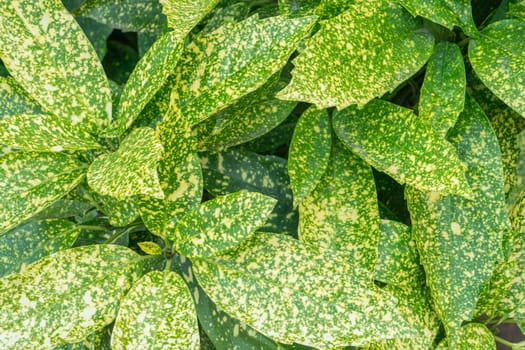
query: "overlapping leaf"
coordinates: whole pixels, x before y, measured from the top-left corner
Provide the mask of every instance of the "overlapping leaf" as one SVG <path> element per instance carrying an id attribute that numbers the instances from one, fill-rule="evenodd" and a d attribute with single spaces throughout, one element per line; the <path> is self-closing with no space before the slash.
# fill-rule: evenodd
<path id="1" fill-rule="evenodd" d="M 159 0 L 163 8 L 163 12 L 166 16 L 168 25 L 179 38 L 185 37 L 195 25 L 199 23 L 217 4 L 220 0 Z"/>
<path id="2" fill-rule="evenodd" d="M 459 334 L 459 340 L 453 349 L 462 350 L 469 350 L 474 348 L 481 350 L 496 350 L 496 341 L 491 331 L 484 325 L 480 323 L 469 323 L 461 327 Z M 445 350 L 450 349 L 447 339 L 442 340 L 435 349 L 437 350 Z"/>
<path id="3" fill-rule="evenodd" d="M 350 107 L 335 114 L 333 122 L 335 131 L 339 138 L 357 154 L 378 170 L 385 172 L 401 184 L 405 183 L 418 189 L 438 192 L 446 194 L 451 193 L 471 197 L 471 192 L 464 174 L 464 166 L 457 157 L 454 147 L 447 142 L 443 137 L 434 130 L 434 126 L 429 122 L 419 118 L 410 110 L 382 100 L 374 100 L 361 109 Z"/>
<path id="4" fill-rule="evenodd" d="M 0 233 L 7 231 L 49 206 L 56 200 L 63 196 L 79 184 L 84 177 L 86 171 L 83 164 L 73 157 L 60 153 L 30 153 L 14 152 L 0 156 L 0 204 Z"/>
<path id="5" fill-rule="evenodd" d="M 256 233 L 236 248 L 215 258 L 193 260 L 194 271 L 201 286 L 220 309 L 243 321 L 265 335 L 284 343 L 297 343 L 322 348 L 330 348 L 352 344 L 361 345 L 377 337 L 384 339 L 400 337 L 411 337 L 414 333 L 396 311 L 394 300 L 365 279 L 362 273 L 351 264 L 345 263 L 332 252 L 323 254 L 313 247 L 287 236 L 276 234 Z"/>
<path id="6" fill-rule="evenodd" d="M 109 218 L 109 222 L 112 226 L 121 227 L 127 226 L 137 219 L 139 215 L 138 207 L 136 202 L 128 199 L 120 200 L 110 196 L 105 196 L 104 195 L 100 196 L 104 212 Z"/>
<path id="7" fill-rule="evenodd" d="M 0 118 L 20 114 L 37 114 L 42 112 L 37 102 L 32 99 L 14 79 L 10 77 L 0 77 Z"/>
<path id="8" fill-rule="evenodd" d="M 469 59 L 477 75 L 486 86 L 499 98 L 523 117 L 525 117 L 525 91 L 523 87 L 525 83 L 525 41 L 521 39 L 525 36 L 525 22 L 517 20 L 502 20 L 491 24 L 481 31 L 478 38 L 471 40 L 469 46 Z"/>
<path id="9" fill-rule="evenodd" d="M 45 111 L 70 120 L 75 124 L 80 124 L 92 132 L 97 132 L 111 121 L 111 95 L 104 71 L 93 48 L 76 21 L 58 0 L 46 0 L 44 1 L 7 1 L 0 4 L 0 46 L 2 47 L 1 58 L 11 74 L 32 97 L 42 106 Z"/>
<path id="10" fill-rule="evenodd" d="M 313 103 L 322 108 L 334 106 L 341 109 L 353 104 L 363 105 L 374 98 L 392 90 L 419 70 L 432 54 L 434 39 L 429 33 L 420 30 L 421 23 L 412 17 L 400 6 L 393 2 L 379 1 L 371 5 L 366 2 L 353 3 L 346 12 L 323 23 L 322 28 L 307 42 L 307 47 L 293 62 L 295 67 L 291 84 L 277 95 L 285 100 L 298 100 Z"/>
<path id="11" fill-rule="evenodd" d="M 199 33 L 204 34 L 210 33 L 217 29 L 221 26 L 227 23 L 233 23 L 238 22 L 245 19 L 248 15 L 250 11 L 250 4 L 245 2 L 241 2 L 237 3 L 233 3 L 230 5 L 223 7 L 217 7 L 209 13 L 207 17 L 204 20 L 205 24 Z"/>
<path id="12" fill-rule="evenodd" d="M 113 349 L 117 350 L 136 349 L 166 349 L 195 350 L 199 349 L 199 338 L 197 318 L 191 294 L 183 279 L 174 272 L 166 272 L 155 271 L 147 274 L 134 285 L 123 300 L 120 307 L 113 331 L 111 344 Z"/>
<path id="13" fill-rule="evenodd" d="M 91 18 L 85 17 L 74 17 L 79 24 L 92 45 L 96 52 L 100 61 L 102 61 L 108 50 L 107 41 L 109 37 L 113 30 L 112 28 Z"/>
<path id="14" fill-rule="evenodd" d="M 94 331 L 114 321 L 120 300 L 140 273 L 142 264 L 138 255 L 126 247 L 114 245 L 93 245 L 80 247 L 60 252 L 44 258 L 26 268 L 23 273 L 10 275 L 0 279 L 1 290 L 0 303 L 2 310 L 0 317 L 0 347 L 7 350 L 52 348 L 63 343 L 72 343 L 80 341 Z"/>

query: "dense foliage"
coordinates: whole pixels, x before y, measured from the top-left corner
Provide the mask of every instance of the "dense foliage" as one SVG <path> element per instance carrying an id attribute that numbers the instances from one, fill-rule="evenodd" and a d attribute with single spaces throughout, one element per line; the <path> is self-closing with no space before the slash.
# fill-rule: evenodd
<path id="1" fill-rule="evenodd" d="M 525 94 L 525 1 L 407 0 L 388 1 L 336 0 L 84 0 L 13 0 L 0 2 L 0 193 L 0 349 L 339 349 L 351 346 L 364 349 L 496 349 L 496 342 L 521 349 L 497 334 L 499 324 L 513 323 L 525 329 Z"/>

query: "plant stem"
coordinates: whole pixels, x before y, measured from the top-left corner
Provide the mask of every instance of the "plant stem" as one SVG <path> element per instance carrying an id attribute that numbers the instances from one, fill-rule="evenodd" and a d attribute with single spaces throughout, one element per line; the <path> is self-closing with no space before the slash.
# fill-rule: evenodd
<path id="1" fill-rule="evenodd" d="M 506 346 L 512 349 L 516 349 L 516 346 L 519 346 L 520 344 L 513 343 L 509 341 L 504 339 L 497 336 L 494 336 L 495 340 L 501 344 Z"/>
<path id="2" fill-rule="evenodd" d="M 107 227 L 91 225 L 78 225 L 77 227 L 82 230 L 86 230 L 101 231 L 109 231 L 109 229 Z"/>

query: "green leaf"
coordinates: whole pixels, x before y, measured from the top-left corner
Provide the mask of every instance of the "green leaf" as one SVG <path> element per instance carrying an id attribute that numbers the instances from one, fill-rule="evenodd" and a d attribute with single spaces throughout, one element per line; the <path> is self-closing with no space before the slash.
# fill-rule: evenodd
<path id="1" fill-rule="evenodd" d="M 464 166 L 459 160 L 453 147 L 434 130 L 434 126 L 428 121 L 417 117 L 411 110 L 382 100 L 373 100 L 363 108 L 350 107 L 335 114 L 333 122 L 334 129 L 339 138 L 357 154 L 378 170 L 386 173 L 401 184 L 406 184 L 415 187 L 420 190 L 433 191 L 445 194 L 457 194 L 467 197 L 471 197 L 471 192 L 465 178 L 464 171 Z"/>
<path id="2" fill-rule="evenodd" d="M 77 200 L 62 199 L 57 200 L 51 205 L 45 209 L 32 217 L 36 220 L 57 219 L 64 219 L 77 216 L 81 217 L 85 216 L 87 212 L 93 208 L 92 204 Z"/>
<path id="3" fill-rule="evenodd" d="M 128 248 L 114 245 L 94 245 L 80 247 L 50 255 L 29 266 L 20 274 L 13 274 L 0 279 L 1 290 L 0 301 L 2 312 L 0 316 L 0 347 L 7 350 L 52 348 L 63 343 L 71 343 L 80 341 L 94 331 L 114 321 L 120 300 L 140 273 L 142 264 L 139 256 Z"/>
<path id="4" fill-rule="evenodd" d="M 334 106 L 341 109 L 353 104 L 363 105 L 374 98 L 392 90 L 419 70 L 432 54 L 434 39 L 428 32 L 420 30 L 420 22 L 411 17 L 402 7 L 393 2 L 379 1 L 372 6 L 367 2 L 359 2 L 352 4 L 346 12 L 323 23 L 321 28 L 307 43 L 307 47 L 293 62 L 295 67 L 290 85 L 279 93 L 277 97 L 289 100 L 297 100 L 316 104 L 319 109 Z"/>
<path id="5" fill-rule="evenodd" d="M 102 61 L 108 50 L 107 45 L 107 41 L 109 37 L 113 30 L 112 28 L 91 18 L 85 17 L 74 17 L 79 24 L 95 50 L 97 53 L 99 60 Z"/>
<path id="6" fill-rule="evenodd" d="M 475 36 L 477 32 L 477 29 L 472 16 L 472 12 L 471 1 L 467 0 L 396 0 L 414 16 L 420 16 L 439 24 L 451 30 L 456 26 L 460 27 L 464 33 L 470 36 Z"/>
<path id="7" fill-rule="evenodd" d="M 235 23 L 245 19 L 249 15 L 250 9 L 250 4 L 243 2 L 235 3 L 228 6 L 222 7 L 217 7 L 208 14 L 207 18 L 204 19 L 205 24 L 200 33 L 203 34 L 207 34 L 213 32 L 221 26 L 227 23 Z"/>
<path id="8" fill-rule="evenodd" d="M 233 247 L 243 240 L 264 223 L 276 204 L 276 200 L 272 198 L 256 192 L 238 192 L 213 199 L 202 204 L 197 208 L 188 213 L 176 223 L 170 222 L 168 229 L 170 240 L 174 240 L 175 249 L 185 256 L 202 258 L 216 255 Z"/>
<path id="9" fill-rule="evenodd" d="M 263 233 L 256 233 L 235 248 L 215 258 L 193 260 L 194 271 L 201 286 L 219 308 L 246 323 L 267 336 L 284 343 L 297 343 L 322 348 L 330 348 L 349 345 L 361 345 L 377 337 L 384 339 L 413 336 L 412 330 L 396 311 L 394 299 L 374 286 L 372 281 L 364 278 L 365 273 L 345 262 L 333 252 L 322 254 L 314 247 L 284 235 Z"/>
<path id="10" fill-rule="evenodd" d="M 521 39 L 525 36 L 525 22 L 516 20 L 502 20 L 489 25 L 480 32 L 479 37 L 470 41 L 469 48 L 469 59 L 477 75 L 486 86 L 499 98 L 523 117 L 525 117 L 525 82 L 525 41 Z"/>
<path id="11" fill-rule="evenodd" d="M 296 19 L 287 19 L 280 17 L 275 17 L 259 20 L 255 15 L 239 23 L 225 25 L 210 34 L 197 37 L 186 49 L 182 55 L 174 75 L 176 83 L 174 93 L 183 113 L 190 121 L 193 126 L 235 102 L 239 98 L 255 90 L 265 83 L 270 77 L 282 68 L 299 43 L 310 32 L 315 18 L 307 17 Z"/>
<path id="12" fill-rule="evenodd" d="M 70 344 L 64 344 L 56 347 L 52 350 L 111 350 L 106 346 L 105 342 L 108 337 L 104 334 L 110 331 L 108 331 L 107 327 L 96 331 L 92 333 L 87 337 L 81 341 L 76 343 Z"/>
<path id="13" fill-rule="evenodd" d="M 120 200 L 126 199 L 139 194 L 149 195 L 161 199 L 165 197 L 160 186 L 157 171 L 157 164 L 162 155 L 162 147 L 153 129 L 149 128 L 139 128 L 133 130 L 122 143 L 116 152 L 109 154 L 105 154 L 97 158 L 91 165 L 88 171 L 87 178 L 89 186 L 95 191 L 103 195 L 108 195 Z"/>
<path id="14" fill-rule="evenodd" d="M 85 176 L 85 167 L 75 158 L 62 153 L 30 153 L 14 152 L 0 156 L 0 204 L 0 233 L 3 233 L 48 207 L 55 201 L 63 196 L 79 184 Z"/>
<path id="15" fill-rule="evenodd" d="M 159 0 L 163 8 L 163 12 L 167 18 L 168 27 L 172 29 L 175 35 L 180 38 L 184 38 L 193 28 L 197 24 L 219 3 L 219 0 Z"/>
<path id="16" fill-rule="evenodd" d="M 119 200 L 113 197 L 101 195 L 100 198 L 101 199 L 104 212 L 109 218 L 109 223 L 113 226 L 120 227 L 124 227 L 134 222 L 138 218 L 139 214 L 139 210 L 137 205 L 135 201 L 129 200 Z"/>
<path id="17" fill-rule="evenodd" d="M 32 99 L 14 79 L 10 77 L 0 77 L 0 119 L 9 116 L 20 114 L 37 114 L 42 113 L 41 109 L 37 102 Z"/>
<path id="18" fill-rule="evenodd" d="M 162 254 L 162 249 L 157 243 L 149 241 L 145 241 L 143 242 L 139 242 L 138 245 L 143 252 L 150 255 L 158 255 Z"/>
<path id="19" fill-rule="evenodd" d="M 0 236 L 0 277 L 8 275 L 12 273 L 19 272 L 26 266 L 46 256 L 59 251 L 64 250 L 72 246 L 80 231 L 74 223 L 66 220 L 46 220 L 42 221 L 29 221 L 7 232 Z"/>
<path id="20" fill-rule="evenodd" d="M 332 150 L 327 170 L 317 186 L 308 196 L 304 198 L 299 207 L 299 239 L 321 249 L 328 249 L 340 252 L 350 262 L 355 266 L 373 271 L 375 267 L 379 240 L 379 228 L 380 220 L 374 180 L 371 168 L 361 159 L 339 144 L 335 144 Z"/>
<path id="21" fill-rule="evenodd" d="M 505 205 L 504 189 L 501 156 L 496 136 L 483 112 L 474 100 L 467 95 L 465 108 L 454 128 L 449 131 L 448 136 L 450 141 L 456 148 L 461 160 L 468 166 L 466 176 L 473 193 L 473 199 L 469 200 L 455 195 L 445 195 L 434 192 L 422 192 L 410 187 L 405 190 L 413 226 L 413 234 L 427 278 L 437 312 L 443 322 L 453 345 L 458 341 L 460 324 L 471 319 L 483 285 L 490 278 L 496 261 L 502 259 L 501 242 L 503 233 L 509 226 Z"/>
<path id="22" fill-rule="evenodd" d="M 48 152 L 72 151 L 97 149 L 101 147 L 94 138 L 79 125 L 74 123 L 70 120 L 52 115 L 42 114 L 43 115 L 19 114 L 0 119 L 0 144 L 4 144 L 15 149 L 26 151 Z"/>
<path id="23" fill-rule="evenodd" d="M 113 330 L 111 344 L 113 349 L 166 349 L 195 350 L 199 349 L 199 336 L 197 319 L 192 297 L 188 288 L 183 279 L 175 273 L 167 271 L 163 272 L 153 271 L 141 278 L 131 289 L 122 301 Z"/>
<path id="24" fill-rule="evenodd" d="M 42 107 L 47 112 L 68 119 L 74 124 L 79 124 L 95 134 L 110 122 L 112 105 L 110 91 L 104 71 L 93 48 L 76 21 L 58 0 L 46 0 L 38 4 L 33 1 L 13 1 L 3 2 L 0 6 L 0 45 L 2 49 L 0 56 L 10 73 L 18 82 Z"/>
<path id="25" fill-rule="evenodd" d="M 453 349 L 462 350 L 478 349 L 481 350 L 496 350 L 496 342 L 492 333 L 484 324 L 478 323 L 469 323 L 462 326 L 459 332 L 459 340 Z M 450 349 L 448 340 L 446 338 L 440 342 L 436 348 L 436 350 L 445 350 Z"/>
<path id="26" fill-rule="evenodd" d="M 428 120 L 434 125 L 434 129 L 444 137 L 449 129 L 454 126 L 459 115 L 463 111 L 465 97 L 466 83 L 465 67 L 462 54 L 459 47 L 455 44 L 448 42 L 443 42 L 436 45 L 434 53 L 427 65 L 424 81 L 420 93 L 419 107 L 418 108 L 420 118 Z"/>
<path id="27" fill-rule="evenodd" d="M 302 114 L 296 125 L 290 146 L 288 157 L 288 171 L 290 178 L 291 186 L 294 196 L 294 208 L 316 188 L 328 166 L 332 141 L 332 133 L 330 116 L 326 110 L 319 110 L 312 106 L 302 113 Z"/>
<path id="28" fill-rule="evenodd" d="M 521 0 L 523 1 L 516 3 L 509 3 L 509 14 L 518 18 L 524 21 L 525 21 L 525 1 Z"/>

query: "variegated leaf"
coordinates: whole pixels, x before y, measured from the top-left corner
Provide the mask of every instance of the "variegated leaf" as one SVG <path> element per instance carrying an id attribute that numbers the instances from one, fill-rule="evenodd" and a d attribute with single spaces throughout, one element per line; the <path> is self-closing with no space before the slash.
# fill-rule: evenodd
<path id="1" fill-rule="evenodd" d="M 340 252 L 353 266 L 373 271 L 375 267 L 380 234 L 379 229 L 380 220 L 374 180 L 371 167 L 362 160 L 340 144 L 335 144 L 331 152 L 327 169 L 316 188 L 302 201 L 299 207 L 299 239 L 321 249 L 327 249 Z"/>
<path id="2" fill-rule="evenodd" d="M 42 221 L 29 221 L 7 232 L 0 236 L 0 277 L 21 271 L 26 266 L 48 255 L 71 247 L 79 234 L 80 230 L 73 222 L 65 220 L 44 220 Z"/>
<path id="3" fill-rule="evenodd" d="M 335 252 L 321 253 L 314 247 L 284 235 L 264 233 L 256 233 L 235 248 L 217 257 L 192 260 L 198 282 L 218 307 L 264 334 L 283 343 L 297 343 L 322 348 L 330 348 L 349 345 L 361 345 L 378 337 L 385 339 L 414 336 L 414 332 L 396 311 L 394 299 L 374 286 L 373 282 L 365 277 L 365 272 L 345 262 Z"/>
<path id="4" fill-rule="evenodd" d="M 19 84 L 11 77 L 0 77 L 0 119 L 9 116 L 20 114 L 37 114 L 42 113 L 41 109 L 37 102 L 27 94 Z"/>
<path id="5" fill-rule="evenodd" d="M 367 2 L 357 2 L 351 5 L 347 11 L 323 23 L 321 29 L 307 42 L 307 47 L 293 62 L 295 67 L 290 85 L 279 93 L 277 97 L 289 100 L 296 100 L 314 103 L 320 108 L 335 106 L 340 110 L 355 103 L 362 106 L 374 98 L 392 90 L 419 70 L 432 54 L 434 39 L 428 32 L 420 30 L 421 23 L 412 17 L 400 6 L 393 2 L 379 1 L 371 5 Z"/>
<path id="6" fill-rule="evenodd" d="M 287 19 L 280 17 L 273 17 L 259 20 L 257 16 L 252 16 L 244 21 L 233 24 L 226 24 L 210 34 L 197 37 L 184 51 L 174 74 L 176 83 L 174 93 L 184 115 L 189 118 L 192 125 L 197 124 L 228 106 L 241 97 L 255 90 L 265 83 L 270 77 L 282 68 L 299 43 L 310 31 L 314 22 L 314 18 L 308 17 L 297 19 Z"/>
<path id="7" fill-rule="evenodd" d="M 113 30 L 112 28 L 91 18 L 85 17 L 75 17 L 75 19 L 79 24 L 95 50 L 97 53 L 99 60 L 102 61 L 108 50 L 107 41 L 109 37 Z"/>
<path id="8" fill-rule="evenodd" d="M 323 19 L 334 17 L 344 12 L 350 8 L 353 3 L 346 0 L 320 0 L 319 5 L 316 10 L 315 13 Z"/>
<path id="9" fill-rule="evenodd" d="M 91 132 L 98 132 L 110 122 L 112 105 L 109 87 L 103 68 L 99 61 L 96 53 L 80 27 L 70 13 L 65 9 L 60 0 L 28 1 L 15 0 L 0 3 L 0 45 L 2 49 L 0 56 L 10 73 L 18 82 L 42 107 L 47 112 L 68 119 L 74 124 L 80 124 Z"/>
<path id="10" fill-rule="evenodd" d="M 13 274 L 0 279 L 0 305 L 2 309 L 0 316 L 0 345 L 2 349 L 50 349 L 63 343 L 72 343 L 80 341 L 94 331 L 114 321 L 120 300 L 140 273 L 142 264 L 140 256 L 125 247 L 114 245 L 92 245 L 75 248 L 50 255 L 29 266 L 20 274 Z"/>
<path id="11" fill-rule="evenodd" d="M 525 117 L 525 82 L 525 41 L 521 39 L 525 36 L 525 22 L 517 20 L 500 20 L 489 25 L 480 32 L 478 37 L 470 41 L 469 48 L 469 59 L 477 75 L 486 86 L 499 98 L 523 117 Z"/>
<path id="12" fill-rule="evenodd" d="M 108 336 L 106 336 L 105 332 L 109 332 L 107 327 L 96 331 L 92 333 L 81 341 L 72 344 L 70 343 L 61 345 L 54 348 L 53 350 L 111 350 L 107 345 L 107 340 Z"/>
<path id="13" fill-rule="evenodd" d="M 84 177 L 86 171 L 85 166 L 74 157 L 61 153 L 31 153 L 13 152 L 0 156 L 0 204 L 0 233 L 3 233 L 48 207 L 55 201 L 66 194 L 80 183 Z"/>
<path id="14" fill-rule="evenodd" d="M 150 255 L 159 255 L 163 253 L 162 249 L 157 243 L 149 241 L 145 241 L 143 242 L 139 242 L 138 245 L 143 252 Z"/>
<path id="15" fill-rule="evenodd" d="M 111 344 L 113 349 L 117 350 L 138 349 L 148 349 L 199 350 L 199 338 L 197 318 L 191 294 L 183 279 L 174 272 L 164 271 L 153 271 L 142 277 L 131 289 L 122 301 L 113 330 Z"/>
<path id="16" fill-rule="evenodd" d="M 524 21 L 525 21 L 525 1 L 521 1 L 516 3 L 509 3 L 509 14 L 518 18 Z"/>
<path id="17" fill-rule="evenodd" d="M 434 130 L 434 126 L 428 121 L 417 117 L 411 110 L 382 100 L 374 100 L 361 109 L 350 107 L 335 114 L 333 122 L 335 132 L 343 142 L 375 168 L 386 173 L 400 183 L 412 186 L 420 190 L 433 191 L 445 194 L 456 194 L 468 197 L 472 195 L 464 174 L 465 168 L 458 158 L 453 146 Z"/>
<path id="18" fill-rule="evenodd" d="M 119 200 L 113 197 L 105 195 L 101 195 L 100 198 L 104 212 L 109 218 L 109 223 L 113 226 L 119 227 L 123 227 L 128 225 L 134 222 L 139 216 L 139 210 L 136 202 L 132 200 L 127 199 Z"/>
<path id="19" fill-rule="evenodd" d="M 32 218 L 36 220 L 57 219 L 64 219 L 73 217 L 77 216 L 81 217 L 85 217 L 88 211 L 94 207 L 93 204 L 78 200 L 73 200 L 61 198 L 56 201 L 51 205 L 42 211 L 32 217 Z"/>
<path id="20" fill-rule="evenodd" d="M 445 137 L 447 132 L 456 122 L 457 118 L 463 109 L 465 97 L 466 83 L 465 67 L 460 49 L 457 45 L 449 42 L 443 42 L 436 45 L 434 53 L 427 65 L 424 81 L 420 93 L 420 97 L 418 109 L 420 117 L 430 121 L 433 125 L 435 130 Z"/>
<path id="21" fill-rule="evenodd" d="M 332 132 L 330 116 L 326 110 L 319 110 L 312 106 L 303 112 L 296 125 L 290 146 L 288 157 L 288 173 L 290 177 L 291 186 L 294 196 L 294 207 L 298 206 L 300 202 L 312 192 L 317 186 L 328 166 L 330 156 L 332 141 Z"/>
<path id="22" fill-rule="evenodd" d="M 213 199 L 202 204 L 197 208 L 189 212 L 178 221 L 172 222 L 168 225 L 168 238 L 174 241 L 174 245 L 177 251 L 183 255 L 189 257 L 204 258 L 214 256 L 235 246 L 247 237 L 264 223 L 276 204 L 276 200 L 272 198 L 256 192 L 238 192 Z"/>
<path id="23" fill-rule="evenodd" d="M 217 29 L 221 26 L 227 23 L 233 23 L 238 22 L 245 19 L 249 15 L 250 9 L 250 4 L 245 2 L 240 2 L 238 3 L 233 3 L 230 5 L 223 7 L 217 7 L 209 13 L 207 17 L 204 20 L 205 24 L 199 33 L 203 34 L 207 34 L 212 32 Z"/>
<path id="24" fill-rule="evenodd" d="M 478 323 L 469 323 L 462 326 L 459 332 L 459 338 L 457 343 L 454 347 L 454 349 L 461 350 L 469 350 L 473 349 L 482 350 L 496 350 L 496 342 L 492 333 L 484 324 Z M 446 350 L 451 348 L 447 339 L 445 339 L 440 342 L 436 348 L 436 350 Z"/>
<path id="25" fill-rule="evenodd" d="M 103 195 L 108 195 L 120 200 L 126 199 L 136 195 L 149 195 L 155 198 L 164 198 L 164 194 L 160 186 L 157 170 L 157 164 L 162 155 L 162 145 L 159 141 L 153 129 L 149 128 L 139 128 L 133 130 L 124 140 L 116 152 L 109 154 L 105 154 L 97 158 L 91 165 L 88 171 L 87 178 L 89 186 L 95 191 Z"/>
<path id="26" fill-rule="evenodd" d="M 496 138 L 488 120 L 479 106 L 471 97 L 467 96 L 464 110 L 454 128 L 449 131 L 448 138 L 457 149 L 460 159 L 468 166 L 466 176 L 473 193 L 473 199 L 469 200 L 455 195 L 445 195 L 434 192 L 422 192 L 412 187 L 407 187 L 406 194 L 413 227 L 413 233 L 427 278 L 437 312 L 444 324 L 453 346 L 458 340 L 461 323 L 471 319 L 483 285 L 490 278 L 496 261 L 502 258 L 501 242 L 503 233 L 509 226 L 505 205 L 504 189 L 501 156 Z"/>
<path id="27" fill-rule="evenodd" d="M 67 119 L 51 115 L 43 114 L 39 115 L 23 114 L 19 114 L 0 119 L 0 144 L 4 144 L 15 149 L 24 151 L 53 152 L 97 149 L 101 147 L 93 137 L 80 126 Z"/>
<path id="28" fill-rule="evenodd" d="M 159 0 L 163 8 L 163 12 L 167 18 L 168 27 L 172 29 L 174 34 L 180 38 L 184 38 L 193 28 L 197 24 L 219 3 L 219 0 Z"/>

